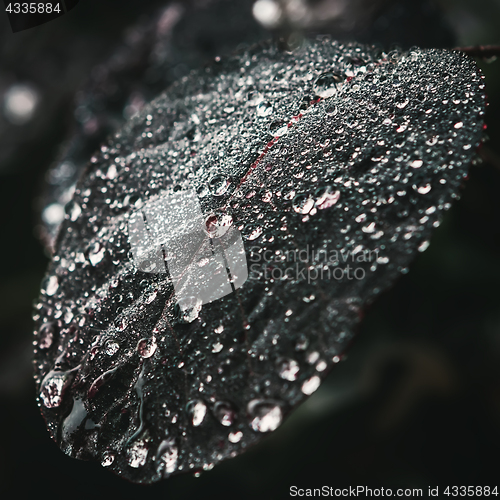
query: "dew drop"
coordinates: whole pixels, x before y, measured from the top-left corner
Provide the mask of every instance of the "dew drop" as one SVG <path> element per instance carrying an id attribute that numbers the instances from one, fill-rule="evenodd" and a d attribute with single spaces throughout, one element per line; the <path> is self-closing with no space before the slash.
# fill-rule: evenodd
<path id="1" fill-rule="evenodd" d="M 228 436 L 228 440 L 232 443 L 234 444 L 239 443 L 243 436 L 243 433 L 240 431 L 236 431 L 238 432 L 230 433 Z"/>
<path id="2" fill-rule="evenodd" d="M 190 417 L 191 424 L 195 427 L 200 426 L 203 422 L 205 418 L 207 412 L 207 408 L 204 402 L 200 400 L 194 400 L 196 401 L 191 401 L 187 404 L 186 409 L 187 412 Z"/>
<path id="3" fill-rule="evenodd" d="M 190 323 L 198 318 L 202 308 L 202 300 L 198 297 L 184 297 L 179 299 L 177 303 L 179 310 L 179 316 L 181 321 L 186 323 Z"/>
<path id="4" fill-rule="evenodd" d="M 104 350 L 105 354 L 111 357 L 112 356 L 117 353 L 119 349 L 119 345 L 117 342 L 113 341 L 107 341 Z"/>
<path id="5" fill-rule="evenodd" d="M 423 195 L 427 194 L 431 191 L 432 187 L 431 184 L 426 184 L 426 185 L 418 187 L 417 190 L 418 193 Z"/>
<path id="6" fill-rule="evenodd" d="M 39 332 L 39 336 L 38 347 L 41 349 L 46 349 L 50 348 L 53 342 L 56 331 L 56 324 L 53 322 L 49 322 L 43 324 L 40 328 Z"/>
<path id="7" fill-rule="evenodd" d="M 146 444 L 144 440 L 139 440 L 132 444 L 131 446 L 127 451 L 127 461 L 131 468 L 138 468 L 143 466 L 146 462 L 148 453 L 148 449 Z"/>
<path id="8" fill-rule="evenodd" d="M 172 473 L 177 469 L 177 464 L 179 451 L 173 439 L 163 440 L 158 449 L 157 458 L 158 467 L 157 470 L 160 475 L 165 478 Z"/>
<path id="9" fill-rule="evenodd" d="M 294 211 L 300 214 L 305 214 L 309 213 L 314 206 L 315 202 L 313 198 L 307 195 L 297 195 L 294 199 L 292 204 Z"/>
<path id="10" fill-rule="evenodd" d="M 70 220 L 74 222 L 78 219 L 82 212 L 80 205 L 73 200 L 66 205 L 65 209 L 66 213 L 70 216 Z"/>
<path id="11" fill-rule="evenodd" d="M 257 432 L 271 432 L 278 428 L 282 421 L 283 417 L 282 411 L 280 406 L 274 402 L 262 400 L 252 400 L 248 405 L 248 413 L 252 419 L 250 425 L 253 430 Z"/>
<path id="12" fill-rule="evenodd" d="M 44 284 L 45 294 L 48 296 L 52 296 L 57 292 L 59 285 L 57 276 L 54 276 L 54 275 L 46 279 Z"/>
<path id="13" fill-rule="evenodd" d="M 297 380 L 299 369 L 299 364 L 295 360 L 283 358 L 277 361 L 278 371 L 279 376 L 284 380 L 293 381 Z"/>
<path id="14" fill-rule="evenodd" d="M 260 117 L 266 117 L 270 115 L 273 111 L 273 106 L 270 102 L 266 101 L 261 101 L 257 106 L 257 115 Z"/>
<path id="15" fill-rule="evenodd" d="M 316 207 L 320 210 L 324 210 L 333 206 L 339 201 L 340 197 L 340 191 L 334 191 L 329 187 L 325 188 L 318 189 L 315 194 L 316 198 L 315 203 Z"/>
<path id="16" fill-rule="evenodd" d="M 51 371 L 44 378 L 41 385 L 40 397 L 43 404 L 46 408 L 54 408 L 59 407 L 62 402 L 63 393 L 68 384 L 69 378 L 67 372 L 61 372 Z"/>
<path id="17" fill-rule="evenodd" d="M 223 196 L 227 191 L 230 185 L 230 180 L 222 175 L 213 176 L 209 182 L 209 188 L 211 193 L 215 196 Z"/>
<path id="18" fill-rule="evenodd" d="M 227 214 L 219 214 L 217 215 L 212 215 L 207 218 L 205 224 L 208 235 L 212 238 L 219 238 L 223 236 L 229 230 L 233 223 L 233 219 L 231 215 Z"/>
<path id="19" fill-rule="evenodd" d="M 320 385 L 321 381 L 320 377 L 316 375 L 315 375 L 303 383 L 302 387 L 301 389 L 304 394 L 309 395 L 310 395 L 316 391 Z"/>
<path id="20" fill-rule="evenodd" d="M 223 348 L 223 344 L 222 344 L 219 342 L 218 342 L 214 344 L 212 348 L 212 353 L 217 353 L 221 352 Z"/>
<path id="21" fill-rule="evenodd" d="M 93 267 L 97 266 L 103 259 L 105 255 L 105 248 L 98 242 L 95 243 L 89 247 L 88 254 L 87 252 L 88 259 Z"/>
<path id="22" fill-rule="evenodd" d="M 220 401 L 215 403 L 213 412 L 215 417 L 222 425 L 227 427 L 231 426 L 234 422 L 236 418 L 236 411 L 232 404 L 228 402 L 224 401 Z"/>
<path id="23" fill-rule="evenodd" d="M 314 85 L 313 90 L 316 95 L 323 98 L 328 98 L 336 95 L 337 91 L 337 85 L 341 83 L 343 79 L 339 74 L 331 72 L 327 72 L 319 76 Z"/>
<path id="24" fill-rule="evenodd" d="M 148 358 L 152 357 L 156 350 L 157 346 L 156 340 L 153 336 L 152 338 L 144 338 L 140 340 L 137 345 L 137 351 L 139 355 L 143 358 Z"/>
<path id="25" fill-rule="evenodd" d="M 108 467 L 114 463 L 115 457 L 114 453 L 108 451 L 104 453 L 102 457 L 101 464 L 104 467 Z"/>
<path id="26" fill-rule="evenodd" d="M 425 241 L 418 247 L 418 251 L 421 252 L 423 252 L 428 249 L 429 245 L 430 247 L 430 243 L 429 241 Z"/>
<path id="27" fill-rule="evenodd" d="M 262 234 L 263 230 L 261 226 L 258 226 L 254 228 L 253 229 L 247 237 L 246 235 L 246 239 L 249 241 L 251 241 L 255 240 Z"/>

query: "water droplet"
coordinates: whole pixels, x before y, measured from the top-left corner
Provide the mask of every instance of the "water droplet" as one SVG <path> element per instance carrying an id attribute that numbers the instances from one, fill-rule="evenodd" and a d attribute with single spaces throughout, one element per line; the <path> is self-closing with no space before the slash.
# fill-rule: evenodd
<path id="1" fill-rule="evenodd" d="M 257 226 L 257 227 L 252 228 L 251 232 L 246 237 L 247 240 L 251 241 L 255 240 L 262 234 L 263 230 L 261 226 Z"/>
<path id="2" fill-rule="evenodd" d="M 456 124 L 455 122 L 454 128 L 457 129 L 461 129 L 464 125 L 464 123 L 462 122 L 457 122 Z"/>
<path id="3" fill-rule="evenodd" d="M 59 285 L 57 276 L 52 275 L 54 276 L 51 276 L 45 280 L 43 288 L 45 289 L 45 294 L 48 296 L 52 296 L 57 292 Z"/>
<path id="4" fill-rule="evenodd" d="M 297 379 L 299 370 L 299 365 L 296 361 L 291 359 L 282 358 L 277 361 L 278 371 L 279 375 L 282 379 L 290 381 L 294 381 Z"/>
<path id="5" fill-rule="evenodd" d="M 261 101 L 257 106 L 257 115 L 260 117 L 266 117 L 272 114 L 273 110 L 273 106 L 270 102 L 266 101 Z"/>
<path id="6" fill-rule="evenodd" d="M 212 353 L 217 353 L 221 352 L 223 348 L 223 344 L 222 344 L 219 342 L 218 342 L 214 344 L 212 348 Z"/>
<path id="7" fill-rule="evenodd" d="M 218 214 L 209 216 L 206 220 L 206 228 L 208 235 L 212 238 L 219 238 L 223 236 L 229 230 L 233 223 L 233 219 L 231 215 L 227 214 Z"/>
<path id="8" fill-rule="evenodd" d="M 48 349 L 52 345 L 56 331 L 56 322 L 48 322 L 43 324 L 40 328 L 39 332 L 39 336 L 38 347 L 41 349 Z"/>
<path id="9" fill-rule="evenodd" d="M 115 458 L 115 456 L 113 452 L 108 451 L 104 453 L 102 457 L 101 464 L 104 467 L 109 467 L 114 462 Z"/>
<path id="10" fill-rule="evenodd" d="M 108 356 L 112 356 L 117 353 L 119 349 L 119 345 L 117 342 L 111 341 L 108 340 L 105 345 L 104 351 Z"/>
<path id="11" fill-rule="evenodd" d="M 270 202 L 273 196 L 271 191 L 267 191 L 263 194 L 262 199 L 262 201 L 266 203 Z"/>
<path id="12" fill-rule="evenodd" d="M 320 385 L 321 381 L 320 377 L 316 375 L 315 375 L 303 383 L 302 388 L 301 388 L 303 393 L 307 395 L 310 395 L 316 391 Z"/>
<path id="13" fill-rule="evenodd" d="M 105 255 L 106 250 L 105 249 L 99 242 L 97 242 L 92 245 L 89 248 L 87 255 L 88 259 L 93 267 L 97 266 L 103 259 Z"/>
<path id="14" fill-rule="evenodd" d="M 251 106 L 255 106 L 261 102 L 264 98 L 263 98 L 262 94 L 256 91 L 250 91 L 248 94 L 248 105 Z"/>
<path id="15" fill-rule="evenodd" d="M 203 422 L 205 418 L 207 412 L 207 408 L 203 401 L 199 400 L 191 401 L 187 404 L 186 409 L 189 416 L 190 414 L 191 424 L 195 427 L 200 426 Z"/>
<path id="16" fill-rule="evenodd" d="M 42 213 L 42 218 L 45 223 L 51 225 L 57 225 L 61 223 L 64 219 L 65 214 L 64 207 L 59 203 L 52 203 L 45 208 Z"/>
<path id="17" fill-rule="evenodd" d="M 425 241 L 418 247 L 418 251 L 420 252 L 424 252 L 430 246 L 430 242 L 429 241 Z"/>
<path id="18" fill-rule="evenodd" d="M 199 317 L 202 307 L 202 300 L 198 297 L 186 297 L 180 299 L 177 303 L 179 310 L 179 314 L 181 321 L 186 323 L 190 323 Z"/>
<path id="19" fill-rule="evenodd" d="M 143 440 L 139 440 L 132 444 L 130 448 L 127 451 L 127 460 L 130 467 L 137 468 L 142 467 L 146 463 L 148 452 L 148 448 L 146 442 Z"/>
<path id="20" fill-rule="evenodd" d="M 236 411 L 232 404 L 224 401 L 220 401 L 215 403 L 213 412 L 215 417 L 222 425 L 227 427 L 232 425 L 234 423 L 236 416 Z"/>
<path id="21" fill-rule="evenodd" d="M 67 372 L 50 371 L 44 378 L 41 385 L 40 397 L 43 404 L 46 408 L 54 408 L 59 407 L 62 402 L 63 393 L 69 382 L 69 377 Z"/>
<path id="22" fill-rule="evenodd" d="M 426 185 L 418 187 L 417 190 L 418 193 L 423 195 L 427 194 L 431 191 L 432 187 L 431 184 L 426 184 Z"/>
<path id="23" fill-rule="evenodd" d="M 200 186 L 196 189 L 198 196 L 201 198 L 207 196 L 210 192 L 210 190 L 207 185 L 204 184 Z"/>
<path id="24" fill-rule="evenodd" d="M 278 428 L 282 421 L 283 417 L 282 411 L 280 406 L 272 401 L 258 400 L 252 400 L 248 405 L 248 413 L 252 419 L 250 425 L 253 430 L 259 432 L 271 432 Z"/>
<path id="25" fill-rule="evenodd" d="M 327 72 L 319 76 L 314 85 L 313 90 L 316 95 L 323 98 L 328 98 L 336 95 L 337 91 L 337 85 L 341 83 L 343 80 L 342 76 L 336 73 L 331 72 Z"/>
<path id="26" fill-rule="evenodd" d="M 157 470 L 160 475 L 165 478 L 172 473 L 177 469 L 177 464 L 179 451 L 173 439 L 168 439 L 163 441 L 160 445 L 158 449 L 157 456 L 157 460 L 158 466 Z"/>
<path id="27" fill-rule="evenodd" d="M 70 220 L 74 222 L 78 219 L 82 212 L 80 205 L 73 200 L 66 205 L 65 209 L 66 213 L 70 216 Z"/>
<path id="28" fill-rule="evenodd" d="M 316 191 L 315 195 L 316 197 L 315 205 L 319 210 L 323 210 L 331 207 L 335 205 L 339 201 L 340 197 L 340 191 L 334 191 L 329 187 L 325 187 L 327 188 L 322 188 Z"/>
<path id="29" fill-rule="evenodd" d="M 414 160 L 414 161 L 410 163 L 410 167 L 414 168 L 415 169 L 421 168 L 423 164 L 423 161 L 421 160 Z"/>
<path id="30" fill-rule="evenodd" d="M 213 176 L 209 182 L 209 188 L 211 193 L 215 196 L 223 196 L 227 191 L 230 185 L 230 180 L 222 175 Z"/>
<path id="31" fill-rule="evenodd" d="M 292 204 L 294 211 L 301 214 L 305 214 L 309 213 L 314 206 L 315 202 L 313 198 L 307 195 L 297 195 L 294 199 Z"/>
<path id="32" fill-rule="evenodd" d="M 236 431 L 238 432 L 230 433 L 228 436 L 228 440 L 232 443 L 236 444 L 237 443 L 242 439 L 243 435 L 244 434 L 240 431 Z"/>
<path id="33" fill-rule="evenodd" d="M 157 346 L 156 340 L 153 336 L 152 338 L 144 338 L 140 340 L 137 345 L 137 351 L 142 358 L 148 358 L 152 357 L 156 350 Z"/>

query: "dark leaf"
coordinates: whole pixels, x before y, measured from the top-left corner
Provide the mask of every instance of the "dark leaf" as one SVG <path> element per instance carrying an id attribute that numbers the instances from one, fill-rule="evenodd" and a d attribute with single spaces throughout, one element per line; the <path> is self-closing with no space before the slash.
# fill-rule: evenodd
<path id="1" fill-rule="evenodd" d="M 233 457 L 278 427 L 290 410 L 313 392 L 348 347 L 364 308 L 408 269 L 411 260 L 428 246 L 431 233 L 457 194 L 482 139 L 485 99 L 482 78 L 475 64 L 463 53 L 437 50 L 382 53 L 369 47 L 319 40 L 287 53 L 271 45 L 254 48 L 182 79 L 133 118 L 94 158 L 79 182 L 61 230 L 37 308 L 35 366 L 40 405 L 52 436 L 67 454 L 81 459 L 94 459 L 134 482 L 153 482 L 177 472 L 210 468 L 224 458 Z M 244 283 L 246 266 L 241 264 L 240 244 L 244 245 L 249 275 Z M 221 276 L 215 261 L 224 256 Z M 228 293 L 227 270 L 233 282 Z M 202 270 L 216 269 L 212 276 Z"/>

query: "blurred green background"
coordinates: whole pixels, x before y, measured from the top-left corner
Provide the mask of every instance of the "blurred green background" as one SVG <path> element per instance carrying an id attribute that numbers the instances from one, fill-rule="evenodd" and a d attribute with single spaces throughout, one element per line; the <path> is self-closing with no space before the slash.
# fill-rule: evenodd
<path id="1" fill-rule="evenodd" d="M 485 75 L 490 104 L 486 118 L 490 140 L 483 149 L 484 164 L 472 166 L 462 196 L 436 231 L 428 250 L 416 259 L 408 272 L 368 310 L 359 333 L 344 362 L 335 369 L 324 384 L 274 433 L 253 449 L 199 476 L 181 475 L 148 487 L 129 484 L 95 464 L 76 461 L 65 456 L 51 440 L 35 402 L 35 391 L 31 373 L 32 309 L 49 257 L 36 236 L 39 219 L 35 208 L 44 176 L 73 126 L 73 105 L 76 94 L 97 64 L 109 59 L 131 25 L 163 3 L 108 0 L 81 0 L 80 5 L 68 14 L 48 24 L 12 35 L 4 12 L 0 12 L 0 395 L 0 494 L 4 499 L 45 493 L 54 498 L 84 498 L 116 495 L 125 498 L 147 495 L 187 499 L 215 495 L 221 498 L 288 498 L 289 487 L 354 486 L 422 488 L 451 485 L 497 485 L 499 476 L 500 414 L 500 61 L 478 61 Z M 351 2 L 348 19 L 327 28 L 343 38 L 430 46 L 459 47 L 500 43 L 500 0 L 440 0 L 425 14 L 436 22 L 424 22 L 411 9 L 429 9 L 428 2 L 372 1 L 369 13 L 364 1 Z M 13 123 L 5 109 L 5 97 L 13 84 L 28 84 L 37 92 L 38 103 L 29 122 Z M 213 29 L 195 40 L 204 47 L 207 57 L 217 55 L 217 44 L 210 44 L 210 32 L 225 36 L 215 17 Z M 309 0 L 308 4 L 320 10 L 335 0 Z M 211 8 L 210 1 L 192 1 L 193 8 Z"/>

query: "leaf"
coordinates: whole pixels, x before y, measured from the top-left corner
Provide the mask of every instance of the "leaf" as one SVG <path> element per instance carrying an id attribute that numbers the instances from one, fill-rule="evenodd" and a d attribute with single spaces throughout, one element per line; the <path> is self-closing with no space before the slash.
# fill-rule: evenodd
<path id="1" fill-rule="evenodd" d="M 365 307 L 407 270 L 411 260 L 428 246 L 431 232 L 454 201 L 482 139 L 485 102 L 483 79 L 474 63 L 462 53 L 438 50 L 382 53 L 369 47 L 321 39 L 287 53 L 268 43 L 183 78 L 127 123 L 93 159 L 80 180 L 58 238 L 36 311 L 35 375 L 41 408 L 50 432 L 64 452 L 76 458 L 96 460 L 131 481 L 149 483 L 179 472 L 211 468 L 216 462 L 234 456 L 277 428 L 292 409 L 314 391 L 347 349 Z M 158 250 L 138 228 L 144 217 L 152 233 L 161 225 L 164 248 L 197 219 L 187 212 L 195 189 L 215 253 L 225 234 L 242 235 L 249 275 L 244 284 L 232 283 L 236 290 L 201 306 L 200 296 L 206 284 L 193 269 L 206 263 L 186 264 L 186 282 L 195 297 L 187 308 L 171 263 L 186 256 L 165 252 L 168 271 L 146 269 L 137 249 L 154 253 Z M 189 254 L 194 238 L 191 233 L 184 247 Z M 157 217 L 166 202 L 170 207 Z"/>

